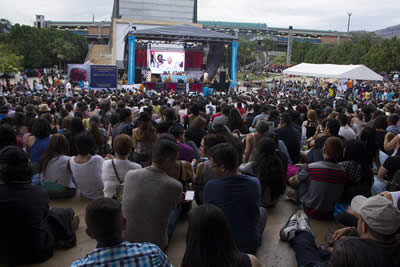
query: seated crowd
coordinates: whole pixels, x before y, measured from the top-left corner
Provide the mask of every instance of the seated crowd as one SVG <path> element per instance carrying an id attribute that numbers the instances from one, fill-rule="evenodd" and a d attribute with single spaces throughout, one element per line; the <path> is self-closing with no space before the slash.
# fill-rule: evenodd
<path id="1" fill-rule="evenodd" d="M 55 249 L 66 249 L 78 245 L 75 232 L 79 225 L 79 219 L 71 208 L 50 208 L 51 200 L 77 198 L 87 205 L 85 217 L 87 234 L 97 242 L 96 248 L 84 257 L 73 262 L 71 266 L 169 266 L 167 251 L 178 222 L 188 214 L 188 228 L 181 266 L 263 266 L 255 256 L 262 243 L 263 233 L 267 227 L 268 211 L 285 197 L 300 209 L 287 219 L 279 234 L 281 241 L 288 241 L 295 251 L 298 266 L 400 266 L 398 234 L 400 226 L 400 106 L 396 102 L 372 100 L 367 103 L 356 98 L 334 101 L 329 98 L 318 98 L 306 93 L 264 94 L 255 93 L 189 97 L 182 93 L 158 93 L 151 95 L 101 91 L 84 93 L 70 98 L 26 96 L 16 97 L 11 94 L 0 99 L 0 205 L 4 218 L 0 224 L 1 237 L 0 264 L 17 265 L 44 262 L 52 256 Z M 317 247 L 310 224 L 310 219 L 333 220 L 345 227 L 331 234 L 329 243 Z"/>

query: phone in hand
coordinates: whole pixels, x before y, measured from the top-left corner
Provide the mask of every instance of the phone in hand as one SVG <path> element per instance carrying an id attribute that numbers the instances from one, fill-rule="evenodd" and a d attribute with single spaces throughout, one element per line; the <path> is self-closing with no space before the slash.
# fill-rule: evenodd
<path id="1" fill-rule="evenodd" d="M 185 196 L 185 200 L 188 201 L 193 201 L 194 199 L 194 197 L 195 191 L 191 190 L 187 190 L 189 191 L 186 191 Z"/>

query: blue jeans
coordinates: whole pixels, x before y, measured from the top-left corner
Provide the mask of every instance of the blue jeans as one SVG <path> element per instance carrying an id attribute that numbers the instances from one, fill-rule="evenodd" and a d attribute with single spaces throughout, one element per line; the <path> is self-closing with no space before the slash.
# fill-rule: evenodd
<path id="1" fill-rule="evenodd" d="M 374 195 L 376 195 L 386 191 L 387 186 L 387 182 L 382 179 L 375 177 L 374 178 L 374 182 L 372 186 L 371 193 Z"/>
<path id="2" fill-rule="evenodd" d="M 198 160 L 201 158 L 201 155 L 196 145 L 193 141 L 188 141 L 186 144 L 190 146 L 191 147 L 192 147 L 194 153 L 194 157 L 197 161 Z"/>
<path id="3" fill-rule="evenodd" d="M 173 233 L 174 233 L 176 226 L 180 218 L 182 211 L 182 206 L 183 205 L 179 204 L 178 205 L 171 213 L 169 217 L 168 228 L 168 243 L 171 241 Z"/>
<path id="4" fill-rule="evenodd" d="M 290 242 L 290 243 L 296 254 L 296 259 L 299 267 L 323 267 L 327 266 L 330 258 L 330 252 L 317 248 L 314 237 L 310 232 L 306 231 L 297 231 L 294 238 Z"/>

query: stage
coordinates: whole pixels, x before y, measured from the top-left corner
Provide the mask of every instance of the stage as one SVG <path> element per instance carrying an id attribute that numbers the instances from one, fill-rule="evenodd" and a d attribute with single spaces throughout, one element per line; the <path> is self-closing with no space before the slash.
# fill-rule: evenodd
<path id="1" fill-rule="evenodd" d="M 219 90 L 226 90 L 237 84 L 237 63 L 238 37 L 218 32 L 207 30 L 197 25 L 173 25 L 175 26 L 158 27 L 142 30 L 136 30 L 128 33 L 125 40 L 125 48 L 124 59 L 126 64 L 128 84 L 143 84 L 151 89 L 162 90 L 183 90 L 183 88 L 191 90 L 199 91 L 206 85 L 213 85 L 214 89 Z"/>

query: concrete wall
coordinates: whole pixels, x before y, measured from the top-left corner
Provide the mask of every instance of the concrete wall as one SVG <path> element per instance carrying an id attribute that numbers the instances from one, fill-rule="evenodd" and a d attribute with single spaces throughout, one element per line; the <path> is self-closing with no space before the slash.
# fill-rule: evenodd
<path id="1" fill-rule="evenodd" d="M 124 19 L 146 20 L 161 21 L 177 22 L 188 23 L 192 23 L 193 18 L 194 4 L 194 0 L 119 0 L 119 15 Z"/>

